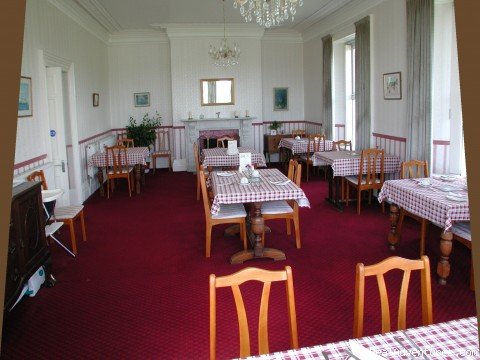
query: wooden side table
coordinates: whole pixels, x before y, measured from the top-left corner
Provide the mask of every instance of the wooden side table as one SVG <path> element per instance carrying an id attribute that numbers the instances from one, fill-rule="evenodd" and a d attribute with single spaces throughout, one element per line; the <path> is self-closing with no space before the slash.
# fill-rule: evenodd
<path id="1" fill-rule="evenodd" d="M 268 163 L 270 163 L 270 154 L 277 153 L 279 153 L 279 149 L 278 145 L 282 138 L 291 137 L 291 135 L 289 134 L 283 134 L 271 135 L 265 134 L 264 137 L 264 151 L 265 157 Z"/>

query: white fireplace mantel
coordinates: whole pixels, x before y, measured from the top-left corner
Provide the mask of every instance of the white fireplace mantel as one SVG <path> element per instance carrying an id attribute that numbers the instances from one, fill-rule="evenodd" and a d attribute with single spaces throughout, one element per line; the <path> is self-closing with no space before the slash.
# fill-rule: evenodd
<path id="1" fill-rule="evenodd" d="M 200 131 L 207 130 L 222 130 L 237 129 L 239 133 L 240 143 L 243 146 L 253 146 L 252 141 L 252 123 L 255 117 L 240 117 L 238 118 L 215 118 L 193 119 L 185 119 L 181 120 L 185 125 L 186 137 L 187 145 L 186 143 L 187 170 L 193 172 L 195 171 L 195 162 L 193 154 L 193 144 L 198 141 Z"/>

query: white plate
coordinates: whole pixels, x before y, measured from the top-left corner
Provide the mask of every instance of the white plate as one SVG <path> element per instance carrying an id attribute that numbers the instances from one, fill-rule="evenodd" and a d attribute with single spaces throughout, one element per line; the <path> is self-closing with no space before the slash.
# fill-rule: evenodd
<path id="1" fill-rule="evenodd" d="M 460 202 L 465 202 L 469 199 L 468 198 L 464 196 L 460 196 L 459 198 L 459 196 L 447 195 L 446 198 L 453 201 Z"/>
<path id="2" fill-rule="evenodd" d="M 281 181 L 271 181 L 269 180 L 270 183 L 274 185 L 275 185 L 283 186 L 288 184 L 292 181 L 291 180 Z"/>
<path id="3" fill-rule="evenodd" d="M 445 185 L 437 187 L 437 189 L 445 192 L 448 192 L 461 190 L 460 188 L 451 186 L 449 185 Z"/>
<path id="4" fill-rule="evenodd" d="M 457 177 L 456 176 L 442 175 L 440 177 L 441 180 L 446 181 L 456 181 L 457 179 Z"/>
<path id="5" fill-rule="evenodd" d="M 360 153 L 354 152 L 348 152 L 347 155 L 355 156 L 360 155 Z"/>
<path id="6" fill-rule="evenodd" d="M 223 177 L 227 177 L 235 175 L 234 173 L 230 172 L 217 172 L 217 175 Z"/>
<path id="7" fill-rule="evenodd" d="M 432 185 L 431 183 L 425 184 L 419 182 L 418 184 L 419 186 L 427 188 L 432 186 Z"/>

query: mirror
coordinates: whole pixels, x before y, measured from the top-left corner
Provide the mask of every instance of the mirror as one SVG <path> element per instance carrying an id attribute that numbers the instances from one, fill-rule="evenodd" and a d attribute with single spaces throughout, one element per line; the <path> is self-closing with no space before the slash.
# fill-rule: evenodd
<path id="1" fill-rule="evenodd" d="M 227 105 L 234 105 L 234 78 L 222 78 L 220 79 L 204 79 L 200 80 L 201 90 L 201 106 Z"/>

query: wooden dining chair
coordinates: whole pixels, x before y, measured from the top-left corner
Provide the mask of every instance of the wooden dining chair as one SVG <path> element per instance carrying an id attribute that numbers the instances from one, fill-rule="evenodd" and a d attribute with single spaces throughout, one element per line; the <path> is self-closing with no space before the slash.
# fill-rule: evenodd
<path id="1" fill-rule="evenodd" d="M 470 222 L 461 221 L 459 222 L 455 222 L 452 227 L 451 231 L 452 233 L 453 239 L 459 242 L 465 246 L 472 251 L 472 244 L 471 233 Z M 473 262 L 472 260 L 470 270 L 470 288 L 473 292 L 475 290 L 474 281 Z"/>
<path id="2" fill-rule="evenodd" d="M 221 204 L 218 214 L 214 215 L 211 214 L 211 206 L 207 189 L 205 176 L 202 167 L 199 173 L 205 216 L 206 237 L 205 235 L 206 249 L 205 256 L 209 259 L 211 252 L 211 241 L 212 227 L 219 224 L 239 224 L 240 228 L 240 236 L 243 243 L 243 249 L 247 250 L 246 219 L 247 214 L 243 205 L 239 203 L 229 204 Z"/>
<path id="3" fill-rule="evenodd" d="M 360 214 L 361 208 L 361 197 L 362 191 L 369 191 L 369 204 L 371 204 L 371 191 L 375 189 L 380 190 L 383 185 L 384 179 L 384 150 L 376 149 L 367 149 L 362 150 L 359 168 L 359 174 L 356 176 L 349 176 L 345 177 L 347 185 L 346 198 L 346 204 L 348 207 L 349 201 L 349 194 L 350 186 L 356 188 L 357 192 L 357 214 Z M 377 163 L 380 163 L 380 168 L 377 170 Z M 384 203 L 382 203 L 382 209 L 384 212 Z M 362 169 L 366 169 L 365 176 Z"/>
<path id="4" fill-rule="evenodd" d="M 165 129 L 157 130 L 157 140 L 155 144 L 155 149 L 151 156 L 153 169 L 153 174 L 155 174 L 157 158 L 167 158 L 168 162 L 169 170 L 172 171 L 172 162 L 171 155 L 170 142 L 169 131 Z"/>
<path id="5" fill-rule="evenodd" d="M 204 173 L 206 178 L 207 178 L 209 173 L 207 169 L 203 168 L 200 163 L 199 151 L 197 143 L 193 143 L 193 150 L 194 158 L 196 166 L 196 182 L 197 196 L 197 200 L 200 200 L 201 191 L 200 178 L 199 174 L 202 170 Z"/>
<path id="6" fill-rule="evenodd" d="M 219 277 L 214 274 L 210 275 L 209 282 L 210 304 L 210 360 L 216 359 L 216 329 L 217 327 L 216 316 L 217 303 L 216 296 L 218 288 L 230 287 L 233 293 L 237 312 L 239 331 L 240 352 L 239 357 L 243 358 L 251 355 L 250 340 L 250 335 L 247 316 L 240 285 L 250 281 L 258 281 L 263 283 L 263 287 L 258 320 L 258 349 L 259 355 L 269 353 L 268 328 L 268 311 L 270 290 L 273 282 L 285 282 L 288 314 L 290 341 L 290 349 L 299 349 L 294 290 L 291 266 L 286 266 L 284 270 L 274 271 L 250 267 L 241 270 L 233 274 Z"/>
<path id="7" fill-rule="evenodd" d="M 306 137 L 306 131 L 301 129 L 295 129 L 297 130 L 292 130 L 292 134 L 291 132 L 293 138 L 297 137 L 295 136 Z"/>
<path id="8" fill-rule="evenodd" d="M 74 222 L 75 220 L 79 219 L 81 224 L 82 233 L 82 237 L 83 241 L 87 240 L 85 223 L 84 216 L 84 205 L 71 205 L 62 207 L 56 206 L 54 207 L 53 218 L 69 226 L 70 235 L 72 246 L 72 252 L 77 255 L 77 246 Z M 42 190 L 48 190 L 47 184 L 43 170 L 33 171 L 27 178 L 27 181 L 42 181 Z"/>
<path id="9" fill-rule="evenodd" d="M 352 145 L 351 141 L 343 140 L 337 140 L 339 141 L 334 141 L 332 145 L 332 151 L 352 151 Z"/>
<path id="10" fill-rule="evenodd" d="M 402 330 L 406 329 L 406 321 L 407 299 L 411 271 L 419 270 L 421 279 L 422 319 L 423 325 L 429 325 L 433 323 L 431 283 L 429 260 L 427 256 L 423 256 L 418 260 L 413 260 L 394 256 L 386 259 L 374 265 L 366 266 L 361 262 L 356 265 L 355 295 L 354 302 L 354 317 L 353 338 L 363 337 L 364 309 L 365 285 L 365 278 L 369 276 L 376 276 L 380 296 L 382 325 L 381 333 L 389 332 L 391 329 L 389 300 L 384 277 L 384 274 L 395 269 L 403 270 L 403 275 L 399 297 L 399 301 L 397 323 L 397 330 Z"/>
<path id="11" fill-rule="evenodd" d="M 135 184 L 133 177 L 134 173 L 133 171 L 134 167 L 128 164 L 127 152 L 127 148 L 125 146 L 118 145 L 110 147 L 106 147 L 106 160 L 107 168 L 106 166 L 107 184 L 107 199 L 109 199 L 110 189 L 110 185 L 112 188 L 112 193 L 114 189 L 114 179 L 126 179 L 128 183 L 128 189 L 130 198 L 131 196 L 132 189 L 134 182 Z"/>
<path id="12" fill-rule="evenodd" d="M 236 140 L 234 138 L 226 136 L 222 137 L 217 139 L 217 147 L 223 148 L 227 148 L 228 146 L 228 141 Z"/>
<path id="13" fill-rule="evenodd" d="M 408 161 L 401 162 L 401 171 L 400 175 L 401 179 L 418 178 L 428 177 L 428 165 L 427 161 L 412 160 Z M 421 224 L 420 237 L 420 256 L 424 255 L 425 251 L 425 244 L 429 221 L 402 208 L 400 208 L 399 215 L 399 219 L 397 225 L 397 233 L 399 237 L 401 236 L 405 215 L 416 220 Z"/>
<path id="14" fill-rule="evenodd" d="M 299 156 L 299 161 L 305 164 L 306 172 L 306 181 L 309 182 L 309 170 L 311 166 L 314 171 L 313 163 L 314 165 L 314 156 L 315 152 L 319 152 L 321 143 L 325 141 L 325 135 L 317 134 L 310 134 L 308 137 L 307 152 Z"/>
<path id="15" fill-rule="evenodd" d="M 128 148 L 133 147 L 135 147 L 134 143 L 134 139 L 126 138 L 118 138 L 117 143 L 117 145 L 124 146 Z"/>
<path id="16" fill-rule="evenodd" d="M 295 238 L 296 248 L 301 248 L 301 244 L 299 220 L 299 208 L 298 203 L 294 200 L 278 200 L 274 201 L 268 201 L 262 203 L 261 211 L 264 221 L 276 219 L 286 219 L 286 229 L 287 235 L 291 235 L 291 221 L 293 221 L 295 233 Z M 299 187 L 301 186 L 302 165 L 295 160 L 290 160 L 288 174 L 289 179 Z M 265 231 L 262 234 L 262 245 L 264 245 L 265 237 Z"/>

